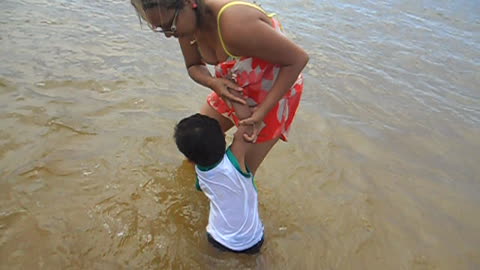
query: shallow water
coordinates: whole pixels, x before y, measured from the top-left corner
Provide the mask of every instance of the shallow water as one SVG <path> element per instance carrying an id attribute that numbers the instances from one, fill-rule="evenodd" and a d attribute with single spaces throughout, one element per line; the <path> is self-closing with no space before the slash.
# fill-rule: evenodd
<path id="1" fill-rule="evenodd" d="M 261 254 L 252 256 L 226 254 L 211 248 L 205 237 L 208 209 L 207 199 L 194 188 L 194 168 L 182 159 L 172 140 L 172 128 L 179 119 L 198 110 L 209 91 L 194 84 L 186 74 L 177 43 L 141 28 L 128 1 L 3 0 L 0 15 L 0 231 L 0 269 L 478 269 L 480 265 L 480 217 L 478 213 L 480 201 L 480 4 L 474 0 L 444 1 L 261 1 L 264 8 L 278 13 L 290 37 L 307 50 L 311 59 L 305 71 L 306 85 L 301 107 L 287 143 L 278 143 L 256 175 L 259 188 L 261 214 L 265 224 L 266 240 Z"/>

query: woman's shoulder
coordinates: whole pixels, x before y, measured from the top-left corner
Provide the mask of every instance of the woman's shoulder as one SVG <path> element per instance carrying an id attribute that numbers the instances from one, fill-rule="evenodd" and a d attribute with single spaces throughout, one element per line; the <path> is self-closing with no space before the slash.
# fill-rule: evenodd
<path id="1" fill-rule="evenodd" d="M 218 21 L 218 23 L 222 22 L 222 24 L 234 22 L 236 25 L 239 21 L 246 21 L 255 18 L 266 16 L 266 12 L 262 8 L 257 5 L 244 1 L 220 0 L 210 0 L 207 4 L 214 14 Z"/>
<path id="2" fill-rule="evenodd" d="M 256 5 L 248 2 L 240 1 L 221 1 L 222 3 L 217 6 L 218 9 L 216 14 L 218 27 L 220 34 L 225 36 L 225 39 L 239 37 L 243 34 L 241 33 L 248 34 L 258 26 L 258 23 L 262 21 L 273 26 L 271 19 L 265 11 Z"/>

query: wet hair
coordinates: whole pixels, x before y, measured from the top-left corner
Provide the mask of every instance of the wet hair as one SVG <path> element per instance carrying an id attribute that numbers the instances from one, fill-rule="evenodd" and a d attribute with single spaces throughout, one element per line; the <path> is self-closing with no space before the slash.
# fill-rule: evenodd
<path id="1" fill-rule="evenodd" d="M 152 8 L 157 8 L 178 9 L 182 9 L 185 5 L 184 0 L 131 0 L 131 4 L 135 9 L 140 20 L 140 24 L 144 20 L 146 20 L 145 11 Z M 197 0 L 198 7 L 195 11 L 197 15 L 197 23 L 201 25 L 203 15 L 205 10 L 204 0 Z"/>
<path id="2" fill-rule="evenodd" d="M 174 136 L 175 141 L 178 148 L 188 159 L 201 166 L 211 166 L 219 162 L 225 153 L 226 144 L 224 134 L 217 120 L 207 116 L 203 115 L 197 113 L 181 120 L 175 127 Z"/>
<path id="3" fill-rule="evenodd" d="M 165 8 L 169 9 L 178 8 L 183 8 L 184 4 L 185 4 L 183 0 L 131 0 L 131 3 L 138 13 L 139 12 L 144 11 L 148 9 L 155 8 Z"/>

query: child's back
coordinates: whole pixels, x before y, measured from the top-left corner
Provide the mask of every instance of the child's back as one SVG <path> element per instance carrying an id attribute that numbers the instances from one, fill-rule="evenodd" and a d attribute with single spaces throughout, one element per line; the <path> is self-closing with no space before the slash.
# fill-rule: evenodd
<path id="1" fill-rule="evenodd" d="M 258 198 L 253 176 L 250 172 L 243 172 L 240 167 L 237 159 L 229 147 L 222 160 L 213 168 L 207 168 L 197 165 L 196 168 L 198 186 L 210 200 L 210 207 L 209 222 L 207 228 L 207 233 L 215 240 L 224 246 L 235 251 L 242 251 L 250 248 L 261 241 L 263 236 L 263 225 L 259 217 L 258 204 Z"/>
<path id="2" fill-rule="evenodd" d="M 259 216 L 258 197 L 253 174 L 249 172 L 245 159 L 246 154 L 252 145 L 244 139 L 245 134 L 252 134 L 252 126 L 239 126 L 231 145 L 225 153 L 225 141 L 224 134 L 219 124 L 215 119 L 199 114 L 195 114 L 180 121 L 177 125 L 175 131 L 175 138 L 177 146 L 184 155 L 196 164 L 197 182 L 197 188 L 203 191 L 210 201 L 210 211 L 207 232 L 208 240 L 215 246 L 222 249 L 235 252 L 253 253 L 258 252 L 263 243 L 263 225 Z M 235 103 L 233 106 L 238 117 L 243 119 L 251 115 L 249 108 L 245 105 Z"/>

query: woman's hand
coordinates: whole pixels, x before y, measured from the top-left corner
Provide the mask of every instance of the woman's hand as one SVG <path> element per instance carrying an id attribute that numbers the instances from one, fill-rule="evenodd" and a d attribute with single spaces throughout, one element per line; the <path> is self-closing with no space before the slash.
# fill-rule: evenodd
<path id="1" fill-rule="evenodd" d="M 232 108 L 232 103 L 230 102 L 237 102 L 245 105 L 246 104 L 246 100 L 236 96 L 230 93 L 228 89 L 232 89 L 232 90 L 241 92 L 244 90 L 243 89 L 233 82 L 227 79 L 223 78 L 212 78 L 214 79 L 210 82 L 209 87 L 220 97 L 225 101 L 230 108 Z"/>
<path id="2" fill-rule="evenodd" d="M 247 118 L 240 121 L 239 124 L 242 125 L 248 125 L 253 126 L 253 129 L 250 135 L 246 133 L 243 136 L 246 141 L 250 142 L 255 143 L 257 139 L 259 133 L 265 116 L 267 115 L 264 113 L 256 107 L 255 107 L 251 116 Z"/>

